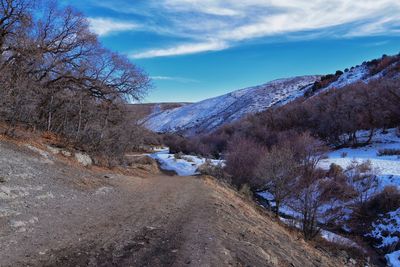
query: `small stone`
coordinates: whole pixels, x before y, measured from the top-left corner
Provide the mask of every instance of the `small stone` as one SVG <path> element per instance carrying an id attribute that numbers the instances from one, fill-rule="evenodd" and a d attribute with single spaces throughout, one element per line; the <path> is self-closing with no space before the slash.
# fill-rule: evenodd
<path id="1" fill-rule="evenodd" d="M 350 264 L 355 265 L 357 264 L 357 261 L 355 259 L 351 258 L 350 257 L 349 262 Z"/>
<path id="2" fill-rule="evenodd" d="M 60 149 L 55 147 L 49 146 L 47 146 L 47 149 L 53 154 L 59 154 L 60 153 Z"/>
<path id="3" fill-rule="evenodd" d="M 71 157 L 72 155 L 72 153 L 68 151 L 64 150 L 61 150 L 61 154 L 66 157 Z"/>
<path id="4" fill-rule="evenodd" d="M 75 159 L 81 164 L 86 167 L 92 165 L 93 162 L 92 161 L 91 157 L 88 155 L 87 154 L 78 152 L 79 153 L 75 153 Z"/>

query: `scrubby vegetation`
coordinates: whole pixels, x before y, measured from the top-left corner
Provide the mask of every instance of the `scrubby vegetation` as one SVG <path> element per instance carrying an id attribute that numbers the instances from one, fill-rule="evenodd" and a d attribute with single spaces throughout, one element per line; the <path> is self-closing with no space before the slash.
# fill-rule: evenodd
<path id="1" fill-rule="evenodd" d="M 306 132 L 328 144 L 337 148 L 351 146 L 355 147 L 368 144 L 377 129 L 396 127 L 400 124 L 400 110 L 398 106 L 400 99 L 400 79 L 380 79 L 367 84 L 361 83 L 352 84 L 340 89 L 330 90 L 309 98 L 304 97 L 285 105 L 251 116 L 233 124 L 227 125 L 208 135 L 187 139 L 171 135 L 166 138 L 166 142 L 173 150 L 217 156 L 229 150 L 228 144 L 234 140 L 246 139 L 269 148 L 300 133 Z M 369 138 L 359 139 L 356 134 L 360 129 L 369 131 Z"/>
<path id="2" fill-rule="evenodd" d="M 378 156 L 391 156 L 395 155 L 400 156 L 400 149 L 383 149 L 378 151 Z"/>
<path id="3" fill-rule="evenodd" d="M 349 231 L 360 239 L 368 242 L 366 235 L 371 229 L 372 223 L 380 218 L 383 213 L 395 210 L 400 204 L 395 200 L 398 196 L 398 190 L 387 186 L 382 192 L 378 190 L 378 170 L 374 169 L 371 162 L 354 162 L 345 169 L 333 164 L 329 170 L 320 169 L 317 164 L 323 159 L 328 148 L 358 147 L 368 145 L 377 130 L 398 127 L 400 123 L 400 79 L 391 73 L 388 77 L 384 76 L 368 83 L 361 82 L 351 84 L 340 89 L 334 89 L 301 98 L 289 103 L 246 118 L 238 122 L 223 126 L 211 134 L 189 138 L 173 135 L 166 136 L 165 141 L 173 150 L 226 159 L 225 177 L 230 177 L 230 181 L 238 190 L 244 187 L 248 188 L 254 193 L 266 191 L 271 197 L 270 206 L 277 216 L 286 216 L 281 212 L 282 206 L 296 214 L 295 218 L 306 239 L 312 239 L 317 236 L 323 225 L 334 231 Z M 398 61 L 398 57 L 385 57 L 375 62 L 364 63 L 377 74 L 388 66 L 397 67 L 394 63 Z M 343 74 L 338 72 L 322 80 L 329 84 Z M 397 150 L 379 151 L 380 155 L 397 155 Z M 358 135 L 359 131 L 365 131 L 362 138 Z M 343 152 L 341 156 L 347 158 L 347 153 Z"/>
<path id="4" fill-rule="evenodd" d="M 71 8 L 60 8 L 53 2 L 45 1 L 40 4 L 34 1 L 16 0 L 0 0 L 0 120 L 8 124 L 5 134 L 12 135 L 14 127 L 18 125 L 25 127 L 59 134 L 78 147 L 91 153 L 106 158 L 119 158 L 128 150 L 137 148 L 145 142 L 145 131 L 135 121 L 135 116 L 127 110 L 126 102 L 140 100 L 151 85 L 148 76 L 139 68 L 125 58 L 102 47 L 94 34 L 90 32 L 88 22 L 83 15 Z"/>
<path id="5" fill-rule="evenodd" d="M 400 56 L 400 55 L 391 56 L 385 55 L 383 55 L 381 59 L 376 59 L 366 62 L 366 63 L 370 70 L 371 75 L 373 75 L 377 74 L 386 69 L 395 63 L 399 62 Z M 400 65 L 394 65 L 392 69 L 389 69 L 389 71 L 395 72 L 399 70 Z"/>
<path id="6" fill-rule="evenodd" d="M 343 72 L 338 70 L 335 74 L 330 74 L 322 76 L 320 80 L 315 82 L 311 88 L 307 90 L 306 95 L 306 96 L 310 96 L 319 90 L 326 87 L 332 83 L 338 80 L 338 79 L 343 73 Z"/>

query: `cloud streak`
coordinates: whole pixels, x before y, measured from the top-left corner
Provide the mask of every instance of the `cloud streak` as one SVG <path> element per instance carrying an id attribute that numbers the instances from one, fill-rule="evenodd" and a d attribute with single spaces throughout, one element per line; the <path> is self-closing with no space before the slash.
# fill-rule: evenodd
<path id="1" fill-rule="evenodd" d="M 115 34 L 119 32 L 130 31 L 136 29 L 140 27 L 135 23 L 129 22 L 118 21 L 111 18 L 90 18 L 88 19 L 90 27 L 90 30 L 100 36 L 106 36 L 111 34 Z"/>
<path id="2" fill-rule="evenodd" d="M 145 5 L 141 4 L 140 9 L 144 17 L 141 23 L 144 30 L 161 35 L 166 35 L 177 38 L 176 43 L 165 47 L 155 47 L 142 51 L 134 51 L 130 56 L 134 58 L 144 58 L 174 56 L 222 50 L 259 38 L 269 38 L 285 35 L 295 35 L 297 39 L 301 38 L 303 31 L 305 39 L 313 35 L 319 38 L 326 32 L 330 33 L 329 37 L 343 38 L 378 35 L 400 34 L 400 0 L 314 0 L 248 0 L 244 1 L 230 0 L 148 0 Z M 106 21 L 97 20 L 95 29 L 102 35 L 106 35 L 112 32 L 136 29 L 137 25 L 115 21 L 110 24 Z M 126 0 L 113 0 L 121 1 L 119 5 L 112 4 L 114 12 L 137 14 L 137 9 L 132 1 Z M 184 37 L 185 41 L 179 40 Z"/>
<path id="3" fill-rule="evenodd" d="M 197 43 L 189 43 L 180 45 L 173 47 L 160 49 L 156 49 L 145 51 L 145 52 L 133 54 L 129 57 L 137 59 L 145 58 L 160 57 L 166 56 L 185 55 L 198 53 L 202 52 L 213 51 L 217 51 L 222 50 L 228 48 L 227 44 L 223 42 L 219 42 L 209 41 L 211 42 Z"/>
<path id="4" fill-rule="evenodd" d="M 186 78 L 182 77 L 178 77 L 164 76 L 151 76 L 150 78 L 153 80 L 169 81 L 173 81 L 183 83 L 199 83 L 200 81 L 193 79 Z"/>

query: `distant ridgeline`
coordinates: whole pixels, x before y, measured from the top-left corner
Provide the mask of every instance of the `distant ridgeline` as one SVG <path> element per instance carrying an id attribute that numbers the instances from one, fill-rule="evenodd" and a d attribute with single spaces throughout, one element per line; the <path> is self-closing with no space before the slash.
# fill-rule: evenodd
<path id="1" fill-rule="evenodd" d="M 373 81 L 380 80 L 391 81 L 400 77 L 400 55 L 390 56 L 384 55 L 379 59 L 375 59 L 345 70 L 323 76 L 305 76 L 276 80 L 262 85 L 239 90 L 217 97 L 204 100 L 200 102 L 187 105 L 150 114 L 144 121 L 147 128 L 156 132 L 163 133 L 178 133 L 187 136 L 192 136 L 210 133 L 222 126 L 239 120 L 249 115 L 258 113 L 287 104 L 295 100 L 303 97 L 308 98 L 315 95 L 335 89 L 343 88 L 349 86 L 360 83 L 369 83 Z"/>

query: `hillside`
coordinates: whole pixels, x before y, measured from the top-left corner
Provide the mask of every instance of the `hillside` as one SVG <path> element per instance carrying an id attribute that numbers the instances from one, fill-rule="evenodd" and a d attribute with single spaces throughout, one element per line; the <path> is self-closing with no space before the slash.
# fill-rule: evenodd
<path id="1" fill-rule="evenodd" d="M 338 71 L 334 74 L 329 74 L 321 77 L 321 81 L 317 82 L 306 92 L 306 96 L 327 91 L 331 89 L 335 89 L 342 88 L 346 86 L 360 82 L 366 83 L 383 78 L 384 79 L 389 79 L 398 78 L 400 75 L 400 55 L 390 56 L 384 55 L 378 59 L 374 59 L 370 61 L 365 61 L 360 65 L 354 66 L 350 68 L 347 68 L 343 71 Z"/>
<path id="2" fill-rule="evenodd" d="M 305 95 L 307 97 L 334 89 L 342 88 L 346 86 L 360 82 L 367 83 L 381 78 L 390 79 L 399 77 L 400 69 L 400 56 L 388 56 L 384 55 L 382 58 L 369 61 L 342 71 L 338 71 L 334 74 L 330 74 L 323 76 L 304 76 L 277 80 L 261 85 L 240 90 L 224 95 L 181 107 L 164 111 L 148 117 L 145 124 L 146 127 L 156 132 L 176 132 L 189 136 L 201 133 L 209 133 L 216 129 L 222 125 L 234 122 L 246 116 L 267 110 L 269 108 L 283 105 L 300 97 Z"/>
<path id="3" fill-rule="evenodd" d="M 288 231 L 257 206 L 246 200 L 233 190 L 208 177 L 188 177 L 168 176 L 155 171 L 133 175 L 133 169 L 114 171 L 94 167 L 86 169 L 61 155 L 54 155 L 39 143 L 32 144 L 18 143 L 2 140 L 0 144 L 0 204 L 0 242 L 2 246 L 0 253 L 0 266 L 225 266 L 346 266 L 348 259 L 328 254 L 297 238 L 295 233 Z"/>
<path id="4" fill-rule="evenodd" d="M 165 111 L 149 117 L 144 125 L 155 132 L 178 132 L 190 135 L 209 132 L 226 123 L 233 122 L 249 114 L 260 112 L 270 107 L 283 104 L 303 95 L 309 86 L 319 79 L 319 76 L 303 76 L 272 81 L 263 85 L 238 90 L 224 95 L 181 107 Z"/>
<path id="5" fill-rule="evenodd" d="M 139 103 L 135 104 L 128 104 L 127 107 L 130 112 L 137 118 L 141 120 L 153 115 L 167 110 L 181 107 L 191 103 Z"/>

